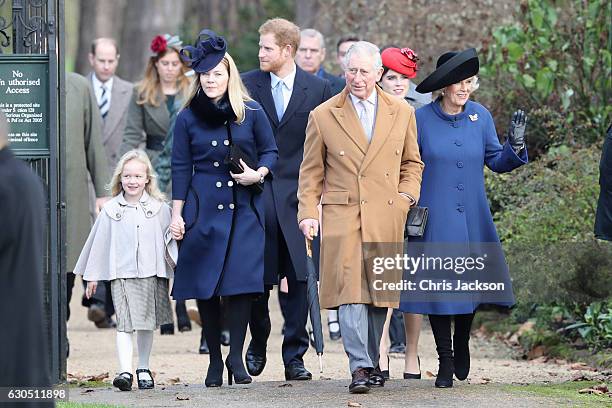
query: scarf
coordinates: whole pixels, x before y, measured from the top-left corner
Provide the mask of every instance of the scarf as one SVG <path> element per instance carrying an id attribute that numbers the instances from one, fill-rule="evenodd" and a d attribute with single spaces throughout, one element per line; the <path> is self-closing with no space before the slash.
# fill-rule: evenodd
<path id="1" fill-rule="evenodd" d="M 189 106 L 196 116 L 212 127 L 218 127 L 225 124 L 226 121 L 236 121 L 236 116 L 231 106 L 227 93 L 216 103 L 206 96 L 203 90 L 199 89 Z"/>

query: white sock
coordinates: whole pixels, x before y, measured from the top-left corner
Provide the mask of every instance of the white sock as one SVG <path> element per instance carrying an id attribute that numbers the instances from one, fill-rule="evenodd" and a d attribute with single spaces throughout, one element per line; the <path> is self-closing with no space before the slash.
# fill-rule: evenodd
<path id="1" fill-rule="evenodd" d="M 149 369 L 149 357 L 151 352 L 153 340 L 153 331 L 149 330 L 137 330 L 137 337 L 138 357 L 139 361 L 138 366 L 139 369 Z M 148 373 L 140 373 L 140 379 L 145 380 L 152 380 Z"/>
<path id="2" fill-rule="evenodd" d="M 132 373 L 132 361 L 133 351 L 132 334 L 125 332 L 119 332 L 118 330 L 116 339 L 118 355 L 120 370 L 120 372 L 125 372 Z"/>

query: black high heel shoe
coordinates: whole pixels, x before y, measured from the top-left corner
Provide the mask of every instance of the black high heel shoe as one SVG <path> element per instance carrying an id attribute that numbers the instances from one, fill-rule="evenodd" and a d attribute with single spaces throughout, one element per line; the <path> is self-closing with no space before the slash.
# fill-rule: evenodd
<path id="1" fill-rule="evenodd" d="M 137 381 L 139 390 L 140 389 L 153 389 L 154 387 L 154 382 L 153 377 L 150 370 L 148 369 L 137 369 L 136 372 Z M 147 373 L 151 379 L 140 379 L 140 373 Z"/>
<path id="2" fill-rule="evenodd" d="M 205 380 L 205 387 L 220 387 L 223 383 L 223 360 L 219 360 L 219 361 L 215 363 L 211 362 L 209 365 L 207 373 Z"/>
<path id="3" fill-rule="evenodd" d="M 419 373 L 417 374 L 404 372 L 403 374 L 403 378 L 406 379 L 421 379 L 420 364 L 420 359 L 417 355 L 417 359 L 419 368 Z"/>
<path id="4" fill-rule="evenodd" d="M 252 382 L 252 378 L 246 372 L 240 373 L 241 372 L 234 373 L 229 358 L 225 360 L 225 364 L 228 371 L 228 385 L 233 385 L 232 379 L 234 379 L 237 384 L 248 384 Z"/>

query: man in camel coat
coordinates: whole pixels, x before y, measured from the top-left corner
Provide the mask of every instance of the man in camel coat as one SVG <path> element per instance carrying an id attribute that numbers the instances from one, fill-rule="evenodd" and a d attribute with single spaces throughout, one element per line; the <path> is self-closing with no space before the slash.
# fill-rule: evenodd
<path id="1" fill-rule="evenodd" d="M 379 346 L 387 308 L 398 306 L 399 292 L 374 290 L 373 280 L 396 281 L 401 278 L 401 271 L 390 271 L 387 276 L 374 274 L 367 261 L 371 255 L 363 252 L 364 244 L 378 246 L 390 257 L 389 249 L 401 251 L 404 226 L 409 208 L 418 201 L 423 167 L 417 143 L 414 109 L 405 102 L 383 92 L 376 84 L 382 74 L 382 63 L 378 48 L 371 43 L 360 41 L 350 48 L 345 58 L 345 74 L 347 86 L 344 91 L 316 108 L 310 115 L 306 133 L 303 162 L 300 169 L 298 195 L 298 221 L 302 232 L 310 240 L 317 234 L 319 213 L 316 206 L 321 202 L 323 231 L 320 260 L 320 301 L 323 308 L 338 308 L 344 348 L 348 356 L 352 379 L 349 389 L 350 393 L 365 393 L 373 386 L 384 386 L 384 380 L 378 368 Z"/>

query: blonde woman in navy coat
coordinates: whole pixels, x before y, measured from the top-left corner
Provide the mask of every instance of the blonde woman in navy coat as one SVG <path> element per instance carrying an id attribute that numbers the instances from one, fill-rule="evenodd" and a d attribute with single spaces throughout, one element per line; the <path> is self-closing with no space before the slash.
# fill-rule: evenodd
<path id="1" fill-rule="evenodd" d="M 249 98 L 232 57 L 227 53 L 225 40 L 210 30 L 202 30 L 196 47 L 187 46 L 180 52 L 196 73 L 191 94 L 176 120 L 172 158 L 172 180 L 173 214 L 171 229 L 174 238 L 182 239 L 172 294 L 175 299 L 196 299 L 202 318 L 204 334 L 210 350 L 210 361 L 205 386 L 222 386 L 223 364 L 220 345 L 220 313 L 219 300 L 222 295 L 227 305 L 227 322 L 230 332 L 230 351 L 225 363 L 228 370 L 228 381 L 231 386 L 232 376 L 237 383 L 244 384 L 252 382 L 244 366 L 242 354 L 247 325 L 250 316 L 252 295 L 264 292 L 264 212 L 262 196 L 250 192 L 245 186 L 257 183 L 264 183 L 277 159 L 277 149 L 271 127 L 259 104 Z M 231 144 L 225 122 L 229 123 L 232 141 L 257 165 L 251 169 L 243 162 L 244 173 L 232 174 L 224 161 Z"/>

